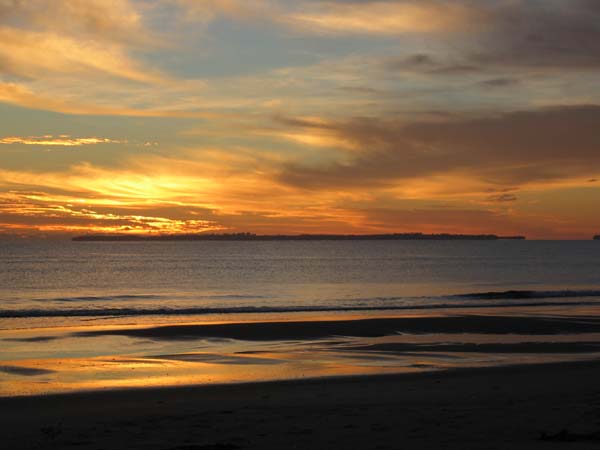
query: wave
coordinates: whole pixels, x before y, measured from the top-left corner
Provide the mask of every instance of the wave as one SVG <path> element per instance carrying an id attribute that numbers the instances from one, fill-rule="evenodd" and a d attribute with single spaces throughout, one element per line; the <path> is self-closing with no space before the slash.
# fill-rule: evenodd
<path id="1" fill-rule="evenodd" d="M 509 290 L 505 291 L 497 291 L 473 293 L 462 294 L 449 296 L 448 298 L 462 299 L 467 300 L 480 300 L 525 299 L 563 298 L 575 298 L 596 297 L 600 297 L 600 290 L 561 290 L 547 291 L 525 290 Z"/>
<path id="2" fill-rule="evenodd" d="M 458 294 L 434 296 L 408 297 L 404 296 L 384 296 L 357 298 L 352 300 L 359 302 L 377 301 L 382 302 L 405 301 L 454 301 L 461 300 L 465 301 L 474 300 L 519 300 L 536 299 L 587 298 L 596 297 L 600 299 L 600 290 L 564 290 L 546 291 L 524 290 L 509 290 L 505 291 L 494 291 Z"/>
<path id="3" fill-rule="evenodd" d="M 125 294 L 123 295 L 95 296 L 82 296 L 66 297 L 44 298 L 37 298 L 32 301 L 39 302 L 80 302 L 103 301 L 135 300 L 155 300 L 165 298 L 160 295 L 153 295 Z"/>
<path id="4" fill-rule="evenodd" d="M 72 308 L 60 308 L 4 309 L 0 311 L 0 318 L 71 317 L 93 317 L 203 315 L 215 314 L 336 312 L 386 311 L 481 308 L 493 307 L 498 308 L 518 306 L 538 307 L 543 306 L 585 306 L 600 305 L 600 290 L 556 290 L 552 291 L 514 290 L 470 293 L 432 297 L 377 297 L 352 299 L 356 304 L 303 305 L 297 306 L 262 306 L 168 307 L 156 307 Z M 148 299 L 153 300 L 169 300 L 175 297 L 163 295 L 128 295 L 65 297 L 43 300 L 39 298 L 35 301 L 74 302 L 81 302 Z M 216 294 L 214 295 L 190 295 L 185 299 L 192 300 L 260 299 L 265 298 L 257 295 Z M 404 301 L 403 305 L 386 304 L 394 301 Z M 568 301 L 560 301 L 560 299 L 576 299 Z M 586 298 L 597 300 L 580 301 Z"/>
<path id="5" fill-rule="evenodd" d="M 49 298 L 38 298 L 31 300 L 37 302 L 61 303 L 74 302 L 96 302 L 130 300 L 171 300 L 175 296 L 171 295 L 133 294 L 124 294 L 122 295 L 92 296 L 55 297 Z M 216 294 L 214 295 L 190 295 L 189 299 L 203 300 L 252 299 L 260 299 L 265 297 L 257 295 L 225 294 Z M 177 298 L 182 298 L 181 296 L 177 296 Z"/>
<path id="6" fill-rule="evenodd" d="M 600 297 L 600 290 L 563 290 L 547 291 L 525 290 L 516 290 L 481 292 L 450 295 L 414 297 L 398 296 L 383 296 L 364 298 L 356 298 L 351 300 L 359 302 L 377 301 L 381 302 L 402 301 L 434 301 L 463 300 L 506 300 L 539 299 L 571 298 Z M 105 302 L 136 300 L 163 300 L 168 301 L 176 299 L 193 300 L 242 300 L 263 299 L 268 298 L 262 295 L 246 294 L 213 294 L 199 295 L 190 293 L 186 295 L 129 294 L 106 295 L 102 296 L 98 295 L 63 297 L 35 298 L 33 302 L 63 303 L 74 302 Z"/>
<path id="7" fill-rule="evenodd" d="M 249 306 L 225 308 L 117 308 L 91 309 L 38 309 L 16 310 L 0 310 L 0 318 L 80 317 L 113 317 L 136 316 L 164 316 L 187 315 L 229 314 L 260 313 L 291 313 L 314 312 L 345 312 L 378 311 L 423 310 L 448 309 L 461 309 L 514 307 L 514 303 L 486 304 L 458 304 L 446 303 L 442 304 L 396 306 L 341 306 L 269 307 L 253 307 Z M 600 305 L 600 301 L 590 301 L 588 302 L 535 302 L 519 303 L 519 306 L 535 307 L 546 306 L 587 306 Z"/>

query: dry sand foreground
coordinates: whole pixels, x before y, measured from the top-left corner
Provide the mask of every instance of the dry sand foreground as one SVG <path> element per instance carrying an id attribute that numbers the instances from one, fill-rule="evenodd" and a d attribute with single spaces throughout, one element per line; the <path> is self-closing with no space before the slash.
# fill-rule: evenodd
<path id="1" fill-rule="evenodd" d="M 600 447 L 600 362 L 467 370 L 437 373 L 238 385 L 118 391 L 0 399 L 0 443 L 4 449 L 30 448 L 203 450 L 214 449 L 442 449 L 543 449 L 572 448 L 591 449 Z"/>
<path id="2" fill-rule="evenodd" d="M 277 449 L 296 448 L 325 449 L 409 449 L 413 448 L 510 449 L 600 448 L 600 362 L 464 370 L 437 373 L 238 385 L 120 391 L 0 399 L 1 439 L 3 449 L 37 448 L 206 450 L 211 449 Z"/>

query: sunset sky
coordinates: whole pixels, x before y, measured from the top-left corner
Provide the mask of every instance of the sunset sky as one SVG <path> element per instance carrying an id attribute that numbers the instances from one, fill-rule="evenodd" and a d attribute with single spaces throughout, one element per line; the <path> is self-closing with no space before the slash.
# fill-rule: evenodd
<path id="1" fill-rule="evenodd" d="M 0 234 L 31 236 L 63 236 L 86 233 L 151 232 L 357 233 L 425 232 L 523 234 L 530 238 L 588 239 L 600 232 L 600 0 L 0 0 Z"/>

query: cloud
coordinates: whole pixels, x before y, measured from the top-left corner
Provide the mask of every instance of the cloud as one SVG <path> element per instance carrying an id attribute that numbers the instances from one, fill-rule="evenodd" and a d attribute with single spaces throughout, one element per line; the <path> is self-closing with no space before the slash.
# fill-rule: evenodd
<path id="1" fill-rule="evenodd" d="M 261 136 L 267 136 L 273 138 L 285 140 L 310 147 L 341 148 L 351 150 L 355 147 L 354 143 L 346 139 L 342 136 L 326 121 L 318 117 L 295 117 L 293 118 L 280 115 L 273 116 L 274 127 L 267 127 L 251 130 L 252 133 Z"/>
<path id="2" fill-rule="evenodd" d="M 330 123 L 330 131 L 354 145 L 359 151 L 343 160 L 325 165 L 308 165 L 300 163 L 287 163 L 279 176 L 282 181 L 291 185 L 311 189 L 361 189 L 377 186 L 392 186 L 419 179 L 424 184 L 423 177 L 452 176 L 461 184 L 470 178 L 492 186 L 512 186 L 563 181 L 575 177 L 587 177 L 596 174 L 600 158 L 600 135 L 596 132 L 600 118 L 600 106 L 590 105 L 547 108 L 500 114 L 488 117 L 444 120 L 408 123 L 392 119 L 362 118 Z"/>
<path id="3" fill-rule="evenodd" d="M 487 198 L 488 201 L 495 202 L 513 202 L 517 200 L 517 196 L 513 194 L 495 194 L 497 195 L 492 195 Z"/>
<path id="4" fill-rule="evenodd" d="M 197 232 L 223 228 L 206 217 L 198 216 L 197 212 L 204 212 L 208 210 L 197 201 L 197 196 L 204 190 L 211 189 L 211 182 L 205 178 L 183 174 L 171 175 L 155 169 L 151 175 L 139 168 L 117 169 L 110 170 L 85 164 L 81 164 L 61 172 L 33 172 L 0 170 L 0 229 L 14 232 L 21 230 L 58 232 Z M 174 210 L 179 209 L 179 215 L 174 215 Z"/>
<path id="5" fill-rule="evenodd" d="M 482 86 L 490 88 L 503 88 L 513 86 L 519 83 L 518 79 L 507 77 L 503 77 L 501 78 L 494 78 L 485 80 L 480 83 Z"/>
<path id="6" fill-rule="evenodd" d="M 148 233 L 152 232 L 173 233 L 192 233 L 223 230 L 223 228 L 213 221 L 193 218 L 179 219 L 166 216 L 154 216 L 145 211 L 138 215 L 131 214 L 114 207 L 111 212 L 99 212 L 95 209 L 71 205 L 54 205 L 42 202 L 35 202 L 19 199 L 13 204 L 14 212 L 6 207 L 0 208 L 0 230 L 13 232 L 23 230 L 42 232 L 83 233 L 91 232 L 102 233 Z"/>
<path id="7" fill-rule="evenodd" d="M 18 28 L 52 31 L 56 33 L 86 37 L 108 41 L 142 45 L 155 41 L 144 27 L 142 17 L 132 3 L 127 0 L 0 0 L 0 22 Z"/>
<path id="8" fill-rule="evenodd" d="M 168 155 L 140 155 L 121 162 L 122 166 L 112 168 L 83 164 L 74 165 L 65 170 L 49 171 L 0 170 L 0 232 L 17 234 L 56 233 L 79 234 L 87 232 L 178 233 L 211 231 L 273 233 L 363 233 L 424 231 L 428 232 L 525 233 L 531 236 L 585 236 L 593 225 L 557 218 L 545 213 L 545 206 L 534 214 L 527 214 L 532 191 L 519 191 L 520 202 L 507 201 L 518 186 L 489 188 L 485 183 L 473 181 L 473 174 L 466 171 L 459 176 L 451 173 L 421 175 L 416 178 L 388 179 L 386 183 L 378 183 L 355 171 L 356 179 L 334 184 L 330 178 L 317 186 L 293 186 L 280 181 L 281 155 L 270 157 L 250 150 L 207 149 Z M 320 123 L 310 118 L 289 119 L 288 123 Z M 524 210 L 515 215 L 510 209 L 524 205 Z M 400 171 L 396 164 L 389 171 Z M 593 195 L 588 202 L 593 205 Z"/>
<path id="9" fill-rule="evenodd" d="M 163 76 L 156 71 L 148 69 L 128 55 L 125 47 L 119 44 L 96 38 L 84 40 L 74 36 L 60 34 L 53 31 L 34 31 L 4 26 L 0 28 L 0 68 L 1 72 L 15 77 L 29 79 L 44 78 L 51 74 L 58 74 L 70 78 L 74 78 L 81 75 L 112 76 L 139 82 L 150 83 L 158 83 L 164 80 Z"/>
<path id="10" fill-rule="evenodd" d="M 341 34 L 394 35 L 405 33 L 423 33 L 462 30 L 477 23 L 478 10 L 458 2 L 450 2 L 442 0 L 404 0 L 396 1 L 384 0 L 352 1 L 320 1 L 304 0 L 291 2 L 267 0 L 163 0 L 162 4 L 179 7 L 185 20 L 206 24 L 221 16 L 238 20 L 268 21 L 304 33 L 328 34 L 337 35 Z"/>
<path id="11" fill-rule="evenodd" d="M 126 86 L 131 89 L 137 85 L 163 86 L 172 80 L 161 71 L 148 66 L 140 56 L 144 53 L 164 48 L 155 35 L 146 28 L 136 5 L 126 0 L 55 0 L 38 0 L 24 1 L 0 0 L 0 101 L 30 108 L 43 109 L 69 113 L 96 109 L 99 114 L 126 109 L 122 104 L 118 107 L 110 108 L 102 105 L 106 96 L 101 93 L 102 89 L 120 91 Z M 93 97 L 92 103 L 85 107 L 79 92 L 86 92 L 88 98 Z"/>
<path id="12" fill-rule="evenodd" d="M 535 2 L 524 0 L 516 1 L 491 3 L 486 12 L 486 32 L 482 34 L 481 47 L 472 52 L 471 58 L 481 64 L 486 65 L 523 66 L 545 68 L 596 68 L 600 66 L 600 9 L 595 1 L 581 0 L 550 2 Z"/>
<path id="13" fill-rule="evenodd" d="M 15 144 L 29 145 L 48 146 L 65 146 L 70 147 L 77 146 L 101 144 L 119 144 L 125 142 L 106 138 L 91 137 L 79 138 L 73 138 L 68 135 L 52 136 L 54 135 L 46 135 L 42 136 L 30 136 L 26 137 L 14 136 L 9 136 L 0 138 L 0 144 L 8 145 Z"/>
<path id="14" fill-rule="evenodd" d="M 224 119 L 236 117 L 236 113 L 226 112 L 211 112 L 208 107 L 225 109 L 223 105 L 217 104 L 207 105 L 204 109 L 193 108 L 186 108 L 186 104 L 179 106 L 173 97 L 182 92 L 164 87 L 157 95 L 154 103 L 144 107 L 139 107 L 136 103 L 136 97 L 126 97 L 133 91 L 124 87 L 113 87 L 112 96 L 120 95 L 120 102 L 115 98 L 114 100 L 102 99 L 95 86 L 88 89 L 87 96 L 84 92 L 81 96 L 69 95 L 65 92 L 65 88 L 56 88 L 52 85 L 46 86 L 47 93 L 39 93 L 19 83 L 0 83 L 0 102 L 6 103 L 33 109 L 46 110 L 75 115 L 122 116 L 145 117 L 161 117 L 211 119 L 219 118 Z M 80 82 L 74 82 L 69 86 L 69 90 L 73 90 L 75 86 L 84 89 L 90 85 L 84 81 L 83 87 Z M 173 102 L 166 107 L 169 100 Z"/>
<path id="15" fill-rule="evenodd" d="M 420 2 L 405 1 L 393 2 L 368 1 L 364 2 L 333 2 L 332 16 L 339 15 L 343 24 L 345 16 L 343 11 L 347 10 L 350 17 L 366 17 L 364 28 L 373 27 L 373 34 L 396 34 L 399 44 L 396 54 L 382 56 L 378 65 L 392 76 L 427 75 L 431 83 L 453 80 L 460 80 L 469 77 L 482 77 L 479 87 L 486 88 L 513 85 L 509 80 L 538 79 L 542 76 L 553 76 L 559 79 L 571 74 L 588 73 L 600 67 L 600 8 L 591 0 L 556 1 L 506 0 L 492 1 L 464 0 L 452 1 L 426 1 Z M 385 27 L 386 19 L 398 25 L 403 23 L 391 10 L 397 9 L 405 21 L 411 14 L 402 16 L 401 10 L 417 8 L 424 17 L 416 23 L 423 23 L 423 29 Z M 323 27 L 335 27 L 336 19 L 323 14 Z M 349 34 L 365 33 L 358 25 L 342 27 Z M 318 2 L 317 10 L 327 10 L 331 2 Z M 377 5 L 390 10 L 386 13 L 378 10 Z M 451 24 L 439 24 L 438 20 L 448 20 Z M 443 8 L 450 9 L 440 13 Z M 419 40 L 415 42 L 415 33 Z"/>
<path id="16" fill-rule="evenodd" d="M 524 0 L 500 1 L 478 1 L 462 0 L 452 4 L 459 5 L 466 11 L 465 17 L 476 17 L 477 27 L 470 27 L 465 24 L 452 30 L 440 30 L 453 32 L 438 37 L 431 53 L 423 53 L 391 59 L 389 70 L 416 70 L 439 75 L 465 74 L 484 71 L 510 70 L 521 69 L 546 71 L 551 70 L 588 70 L 600 67 L 600 9 L 595 2 L 588 0 L 559 1 L 547 2 Z"/>
<path id="17" fill-rule="evenodd" d="M 414 72 L 440 76 L 447 75 L 463 75 L 476 74 L 482 72 L 482 67 L 466 60 L 461 56 L 457 57 L 453 57 L 434 55 L 426 53 L 415 53 L 407 56 L 393 57 L 384 58 L 381 62 L 383 69 L 392 72 Z"/>
<path id="18" fill-rule="evenodd" d="M 428 46 L 437 49 L 436 55 L 421 54 L 421 61 L 407 60 L 403 65 L 420 65 L 424 69 L 442 74 L 463 73 L 499 66 L 508 67 L 592 69 L 600 66 L 600 9 L 593 0 L 561 0 L 549 2 L 522 0 L 483 1 L 477 0 L 415 0 L 319 1 L 275 2 L 267 0 L 255 0 L 247 2 L 236 0 L 214 0 L 199 2 L 191 0 L 169 0 L 169 4 L 177 5 L 185 11 L 188 19 L 209 22 L 219 16 L 260 22 L 267 20 L 304 33 L 314 33 L 324 36 L 349 35 L 400 36 L 408 34 L 420 34 L 428 39 Z"/>
<path id="19" fill-rule="evenodd" d="M 230 230 L 265 232 L 490 231 L 525 229 L 525 225 L 511 211 L 532 207 L 550 187 L 587 184 L 600 176 L 600 139 L 596 130 L 600 117 L 594 72 L 598 67 L 600 8 L 595 1 L 487 0 L 281 0 L 0 0 L 0 103 L 75 115 L 104 115 L 206 120 L 130 120 L 126 125 L 115 119 L 36 114 L 46 124 L 42 127 L 23 112 L 8 120 L 0 144 L 27 145 L 96 146 L 97 152 L 60 152 L 60 158 L 34 158 L 37 152 L 12 151 L 0 175 L 0 229 L 161 231 Z M 122 142 L 106 137 L 127 127 L 129 143 L 160 140 L 161 146 L 130 158 L 103 151 L 102 145 Z M 540 217 L 549 210 L 550 201 L 539 208 L 540 235 L 564 226 L 559 217 Z M 540 107 L 570 103 L 580 106 Z M 74 137 L 59 134 L 69 128 Z"/>
<path id="20" fill-rule="evenodd" d="M 459 2 L 450 2 L 429 0 L 419 1 L 394 1 L 336 2 L 332 1 L 316 2 L 305 2 L 297 11 L 289 13 L 280 19 L 297 29 L 321 33 L 348 34 L 357 33 L 361 34 L 390 35 L 406 33 L 424 33 L 457 30 L 462 30 L 470 24 L 476 23 L 476 10 L 467 7 Z"/>
<path id="21" fill-rule="evenodd" d="M 127 168 L 109 170 L 88 165 L 73 166 L 67 172 L 45 173 L 0 170 L 0 232 L 23 233 L 146 232 L 181 233 L 185 232 L 228 231 L 280 232 L 284 229 L 291 232 L 306 232 L 352 226 L 348 218 L 353 214 L 343 213 L 326 205 L 319 205 L 286 188 L 279 188 L 269 181 L 264 169 L 253 169 L 246 163 L 239 170 L 234 169 L 236 159 L 228 161 L 225 167 L 212 167 L 211 159 L 219 156 L 208 153 L 202 163 L 196 159 L 180 160 L 158 158 L 147 161 L 131 162 Z"/>

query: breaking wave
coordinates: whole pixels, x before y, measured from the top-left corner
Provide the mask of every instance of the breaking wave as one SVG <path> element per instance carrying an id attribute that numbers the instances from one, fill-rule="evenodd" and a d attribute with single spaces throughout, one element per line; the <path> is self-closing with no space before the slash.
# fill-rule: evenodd
<path id="1" fill-rule="evenodd" d="M 354 299 L 355 305 L 351 304 L 352 300 L 336 304 L 332 302 L 328 305 L 282 306 L 254 306 L 176 307 L 127 307 L 55 308 L 7 309 L 0 310 L 0 318 L 63 317 L 154 316 L 192 315 L 260 313 L 340 312 L 450 309 L 455 308 L 468 309 L 475 308 L 525 306 L 531 307 L 548 306 L 573 306 L 600 305 L 600 290 L 563 290 L 551 291 L 509 290 L 507 291 L 470 293 L 455 295 L 432 297 L 379 297 Z M 120 295 L 107 297 L 86 296 L 54 299 L 63 302 L 77 302 L 115 300 L 162 299 L 167 297 L 146 295 Z M 213 295 L 209 296 L 195 296 L 196 299 L 259 299 L 263 297 L 250 295 Z M 403 304 L 390 304 L 394 301 L 403 301 Z"/>

